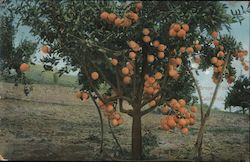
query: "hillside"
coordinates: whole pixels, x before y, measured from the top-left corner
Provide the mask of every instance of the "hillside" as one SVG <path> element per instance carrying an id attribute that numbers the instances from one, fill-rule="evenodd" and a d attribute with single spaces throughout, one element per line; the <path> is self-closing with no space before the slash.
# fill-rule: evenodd
<path id="1" fill-rule="evenodd" d="M 60 88 L 59 86 L 55 87 L 52 85 L 40 85 L 39 90 L 40 96 L 36 98 L 37 92 L 33 92 L 27 101 L 14 99 L 1 99 L 0 102 L 0 153 L 6 158 L 10 160 L 93 160 L 110 159 L 107 157 L 103 157 L 98 153 L 99 149 L 100 136 L 99 121 L 96 109 L 90 101 L 84 103 L 80 101 L 75 102 L 73 95 L 73 89 L 68 87 Z M 228 160 L 235 161 L 248 159 L 249 145 L 249 120 L 247 115 L 224 112 L 216 110 L 212 112 L 210 120 L 208 122 L 207 131 L 204 137 L 204 156 L 205 160 Z M 143 119 L 143 133 L 149 128 L 157 140 L 159 146 L 151 149 L 150 153 L 148 158 L 161 160 L 172 159 L 189 159 L 192 147 L 196 138 L 200 120 L 197 112 L 197 123 L 191 128 L 188 136 L 182 136 L 179 130 L 167 132 L 160 129 L 159 119 L 162 115 L 152 113 L 147 115 Z M 130 151 L 131 118 L 123 114 L 124 121 L 123 125 L 114 129 L 117 136 L 123 148 Z M 106 151 L 112 155 L 116 145 L 111 135 L 105 118 L 105 143 L 104 147 Z M 51 104 L 53 98 L 53 93 L 60 97 Z M 41 95 L 45 97 L 38 102 L 33 102 L 34 99 L 41 98 Z M 68 103 L 64 102 L 60 103 L 60 98 L 64 101 L 67 97 Z M 54 87 L 52 91 L 48 91 L 49 87 Z M 43 102 L 45 99 L 47 103 Z"/>

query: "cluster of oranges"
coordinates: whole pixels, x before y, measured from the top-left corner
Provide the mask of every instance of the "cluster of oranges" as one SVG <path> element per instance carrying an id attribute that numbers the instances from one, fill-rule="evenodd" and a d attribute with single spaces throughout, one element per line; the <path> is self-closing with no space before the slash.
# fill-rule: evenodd
<path id="1" fill-rule="evenodd" d="M 178 79 L 180 75 L 179 74 L 177 70 L 177 66 L 181 65 L 182 63 L 182 59 L 178 57 L 174 58 L 170 58 L 169 60 L 168 67 L 168 75 L 173 78 L 176 79 Z"/>
<path id="2" fill-rule="evenodd" d="M 134 64 L 131 62 L 127 62 L 126 66 L 121 69 L 121 73 L 123 74 L 123 82 L 125 85 L 130 84 L 132 80 L 131 77 L 134 73 Z"/>
<path id="3" fill-rule="evenodd" d="M 158 82 L 157 81 L 162 79 L 163 76 L 161 72 L 156 72 L 153 76 L 149 76 L 147 73 L 144 77 L 144 81 L 145 79 L 144 86 L 144 95 L 148 97 L 152 96 L 153 95 L 154 95 L 159 92 L 160 88 L 160 86 Z M 157 97 L 153 100 L 150 102 L 149 103 L 149 107 L 151 107 L 155 106 L 160 99 L 161 97 L 159 96 Z"/>
<path id="4" fill-rule="evenodd" d="M 80 99 L 84 101 L 87 101 L 89 98 L 89 94 L 85 91 L 79 91 L 75 93 L 75 96 Z"/>
<path id="5" fill-rule="evenodd" d="M 131 25 L 139 20 L 139 17 L 137 13 L 138 12 L 143 8 L 143 6 L 141 2 L 139 2 L 135 4 L 135 12 L 131 11 L 127 12 L 123 18 L 118 17 L 115 13 L 109 13 L 105 11 L 100 14 L 100 17 L 101 19 L 110 23 L 112 23 L 118 27 L 127 27 L 131 26 Z"/>
<path id="6" fill-rule="evenodd" d="M 174 23 L 172 24 L 171 25 L 169 31 L 169 36 L 174 37 L 185 38 L 186 35 L 189 30 L 189 25 L 187 24 L 182 23 L 184 24 Z"/>
<path id="7" fill-rule="evenodd" d="M 22 63 L 19 68 L 22 73 L 23 73 L 29 70 L 29 65 L 25 63 Z"/>
<path id="8" fill-rule="evenodd" d="M 245 50 L 241 50 L 237 51 L 234 55 L 236 58 L 240 60 L 241 64 L 242 65 L 244 70 L 247 71 L 249 70 L 249 65 L 246 65 L 248 64 L 244 61 L 244 57 L 247 56 L 248 52 Z"/>
<path id="9" fill-rule="evenodd" d="M 197 112 L 197 108 L 195 106 L 191 106 L 190 111 L 192 112 L 190 112 L 185 108 L 186 104 L 186 102 L 184 99 L 180 99 L 177 101 L 176 99 L 172 99 L 166 103 L 161 109 L 161 112 L 170 114 L 171 115 L 167 115 L 162 118 L 161 118 L 160 122 L 161 126 L 164 130 L 168 130 L 176 128 L 178 128 L 180 129 L 182 134 L 186 135 L 188 134 L 188 130 L 187 126 L 195 124 L 195 116 L 193 113 Z"/>
<path id="10" fill-rule="evenodd" d="M 104 104 L 101 100 L 98 100 L 97 103 L 99 108 L 103 110 L 104 111 L 104 115 L 110 120 L 112 125 L 115 126 L 121 125 L 123 123 L 123 119 L 119 113 L 117 112 L 116 111 L 114 107 L 113 103 Z"/>
<path id="11" fill-rule="evenodd" d="M 213 43 L 216 47 L 219 46 L 220 42 L 218 40 L 219 33 L 215 31 L 214 30 L 211 34 L 211 35 L 213 39 Z"/>

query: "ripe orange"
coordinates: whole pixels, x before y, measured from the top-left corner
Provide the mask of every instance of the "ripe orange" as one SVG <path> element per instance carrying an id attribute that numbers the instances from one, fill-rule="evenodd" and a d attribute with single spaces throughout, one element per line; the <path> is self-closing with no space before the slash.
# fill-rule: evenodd
<path id="1" fill-rule="evenodd" d="M 126 66 L 130 71 L 134 69 L 134 65 L 130 62 L 129 63 L 128 62 Z"/>
<path id="2" fill-rule="evenodd" d="M 154 84 L 155 82 L 155 78 L 154 77 L 150 77 L 149 76 L 148 81 L 150 84 Z"/>
<path id="3" fill-rule="evenodd" d="M 189 25 L 187 24 L 182 24 L 182 29 L 186 31 L 187 33 L 189 30 Z"/>
<path id="4" fill-rule="evenodd" d="M 217 57 L 224 57 L 225 55 L 223 51 L 219 51 L 217 54 Z"/>
<path id="5" fill-rule="evenodd" d="M 191 112 L 193 112 L 193 113 L 197 112 L 197 110 L 196 106 L 191 106 L 191 110 L 190 108 Z"/>
<path id="6" fill-rule="evenodd" d="M 218 32 L 214 31 L 211 33 L 211 35 L 215 40 L 218 36 Z"/>
<path id="7" fill-rule="evenodd" d="M 114 126 L 118 126 L 119 124 L 117 119 L 112 119 L 112 125 Z"/>
<path id="8" fill-rule="evenodd" d="M 111 13 L 108 15 L 108 19 L 110 22 L 114 22 L 117 16 L 115 15 L 117 14 Z"/>
<path id="9" fill-rule="evenodd" d="M 129 52 L 129 58 L 133 60 L 135 60 L 136 56 L 136 53 L 134 52 Z"/>
<path id="10" fill-rule="evenodd" d="M 176 57 L 175 62 L 177 65 L 181 65 L 182 61 L 182 59 L 181 58 L 177 58 Z"/>
<path id="11" fill-rule="evenodd" d="M 129 27 L 132 23 L 132 21 L 131 20 L 127 18 L 123 18 L 122 21 L 121 26 L 124 27 Z"/>
<path id="12" fill-rule="evenodd" d="M 153 46 L 157 48 L 160 44 L 161 43 L 157 40 L 156 39 L 153 43 Z"/>
<path id="13" fill-rule="evenodd" d="M 184 119 L 179 119 L 178 122 L 178 124 L 182 127 L 186 125 L 186 120 Z"/>
<path id="14" fill-rule="evenodd" d="M 46 54 L 49 53 L 50 49 L 48 46 L 44 46 L 40 48 L 40 52 L 41 51 Z"/>
<path id="15" fill-rule="evenodd" d="M 108 18 L 109 13 L 105 11 L 100 14 L 100 18 L 103 20 L 107 20 Z"/>
<path id="16" fill-rule="evenodd" d="M 171 118 L 167 120 L 167 124 L 171 129 L 175 127 L 176 127 L 176 123 L 173 118 Z"/>
<path id="17" fill-rule="evenodd" d="M 99 74 L 97 72 L 93 72 L 91 73 L 91 77 L 93 80 L 97 80 L 99 78 Z"/>
<path id="18" fill-rule="evenodd" d="M 82 98 L 83 100 L 87 100 L 89 97 L 88 93 L 84 92 L 82 94 Z"/>
<path id="19" fill-rule="evenodd" d="M 169 32 L 169 36 L 174 37 L 178 36 L 177 35 L 177 33 L 174 29 L 170 29 Z"/>
<path id="20" fill-rule="evenodd" d="M 25 63 L 22 63 L 20 66 L 20 71 L 23 73 L 29 70 L 29 65 Z"/>
<path id="21" fill-rule="evenodd" d="M 118 64 L 118 60 L 116 59 L 112 59 L 111 62 L 112 65 L 115 66 Z"/>
<path id="22" fill-rule="evenodd" d="M 217 57 L 212 57 L 211 59 L 211 63 L 214 64 L 216 64 L 218 60 Z"/>
<path id="23" fill-rule="evenodd" d="M 172 77 L 176 76 L 177 75 L 177 71 L 175 70 L 169 70 L 169 76 Z"/>
<path id="24" fill-rule="evenodd" d="M 122 22 L 122 19 L 120 18 L 116 18 L 114 22 L 115 25 L 117 26 L 121 26 Z"/>
<path id="25" fill-rule="evenodd" d="M 186 47 L 186 51 L 188 54 L 192 54 L 194 51 L 194 49 L 192 47 L 188 47 L 187 49 Z"/>
<path id="26" fill-rule="evenodd" d="M 123 83 L 126 84 L 126 85 L 131 83 L 131 77 L 127 76 L 126 75 L 123 79 Z"/>
<path id="27" fill-rule="evenodd" d="M 170 108 L 166 105 L 162 107 L 161 110 L 162 113 L 167 113 L 168 112 Z"/>
<path id="28" fill-rule="evenodd" d="M 189 121 L 190 121 L 190 125 L 191 125 L 195 124 L 195 120 L 192 118 L 190 118 Z"/>
<path id="29" fill-rule="evenodd" d="M 213 40 L 213 44 L 216 46 L 220 45 L 219 44 L 219 41 L 217 40 Z"/>
<path id="30" fill-rule="evenodd" d="M 147 88 L 146 89 L 146 93 L 150 95 L 154 93 L 154 88 L 153 87 L 149 87 Z"/>
<path id="31" fill-rule="evenodd" d="M 188 133 L 188 128 L 183 128 L 182 127 L 181 132 L 183 135 L 187 135 Z"/>
<path id="32" fill-rule="evenodd" d="M 126 18 L 127 17 L 133 21 L 133 22 L 137 22 L 139 18 L 139 17 L 136 13 L 132 12 L 130 12 L 126 14 Z"/>
<path id="33" fill-rule="evenodd" d="M 150 34 L 150 30 L 148 28 L 144 28 L 143 31 L 144 36 L 145 35 L 149 35 Z"/>
<path id="34" fill-rule="evenodd" d="M 180 38 L 184 38 L 186 34 L 186 31 L 182 29 L 178 31 L 177 36 Z"/>
<path id="35" fill-rule="evenodd" d="M 186 101 L 183 99 L 179 99 L 178 102 L 180 105 L 181 106 L 185 106 L 186 105 Z"/>
<path id="36" fill-rule="evenodd" d="M 178 110 L 181 114 L 184 114 L 186 111 L 184 107 L 179 107 Z"/>
<path id="37" fill-rule="evenodd" d="M 155 76 L 155 79 L 160 80 L 162 77 L 163 76 L 162 73 L 158 72 L 156 72 L 154 76 Z"/>
<path id="38" fill-rule="evenodd" d="M 173 26 L 174 31 L 178 32 L 179 31 L 181 30 L 181 26 L 179 24 L 175 23 Z"/>
<path id="39" fill-rule="evenodd" d="M 180 53 L 185 53 L 186 49 L 185 47 L 180 47 Z"/>
<path id="40" fill-rule="evenodd" d="M 108 104 L 106 107 L 106 111 L 109 112 L 113 112 L 114 108 L 112 104 Z"/>
<path id="41" fill-rule="evenodd" d="M 149 43 L 151 40 L 152 39 L 148 36 L 145 36 L 144 35 L 143 40 L 145 43 Z"/>
<path id="42" fill-rule="evenodd" d="M 164 52 L 158 52 L 158 58 L 163 59 L 165 56 Z"/>
<path id="43" fill-rule="evenodd" d="M 200 51 L 202 48 L 200 44 L 196 44 L 195 47 L 196 51 Z"/>
<path id="44" fill-rule="evenodd" d="M 129 69 L 127 67 L 123 67 L 122 70 L 122 74 L 124 75 L 128 75 L 129 73 Z"/>
<path id="45" fill-rule="evenodd" d="M 139 47 L 139 45 L 134 41 L 129 41 L 128 44 L 131 49 L 134 49 Z"/>
<path id="46" fill-rule="evenodd" d="M 163 52 L 167 47 L 167 46 L 163 44 L 159 44 L 158 49 L 159 51 Z"/>
<path id="47" fill-rule="evenodd" d="M 154 62 L 155 58 L 154 55 L 148 55 L 147 57 L 147 61 L 150 63 Z"/>

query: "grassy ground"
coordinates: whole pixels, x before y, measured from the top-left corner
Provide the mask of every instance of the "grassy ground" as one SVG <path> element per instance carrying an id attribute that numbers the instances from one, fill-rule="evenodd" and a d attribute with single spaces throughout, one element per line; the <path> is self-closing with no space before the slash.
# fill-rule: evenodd
<path id="1" fill-rule="evenodd" d="M 55 104 L 46 104 L 16 100 L 2 99 L 0 102 L 0 153 L 6 158 L 10 160 L 109 160 L 108 156 L 103 156 L 99 155 L 100 136 L 99 121 L 96 109 L 91 102 L 87 102 L 79 106 L 66 106 Z M 237 114 L 218 111 L 213 111 L 209 120 L 204 138 L 204 143 L 203 154 L 205 160 L 228 160 L 232 161 L 247 160 L 249 151 L 249 120 L 247 115 Z M 179 130 L 168 132 L 161 130 L 159 126 L 159 122 L 161 115 L 155 113 L 151 113 L 143 117 L 143 135 L 148 129 L 152 133 L 157 140 L 158 146 L 150 149 L 147 158 L 160 160 L 175 159 L 190 159 L 190 154 L 197 135 L 199 124 L 199 116 L 197 113 L 197 121 L 195 125 L 190 128 L 190 132 L 188 136 L 182 136 Z M 130 151 L 131 143 L 131 118 L 123 114 L 124 124 L 114 129 L 115 132 L 123 148 Z M 105 151 L 112 155 L 117 151 L 115 143 L 111 135 L 107 124 L 107 120 L 104 119 L 105 127 L 104 145 Z M 125 154 L 125 158 L 129 159 L 129 154 Z"/>

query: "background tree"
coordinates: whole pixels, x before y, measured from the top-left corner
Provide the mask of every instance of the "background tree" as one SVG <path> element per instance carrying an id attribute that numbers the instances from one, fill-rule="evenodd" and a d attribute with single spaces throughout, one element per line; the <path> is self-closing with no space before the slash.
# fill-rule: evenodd
<path id="1" fill-rule="evenodd" d="M 160 120 L 162 127 L 167 130 L 179 127 L 184 135 L 188 133 L 187 126 L 194 124 L 195 115 L 189 111 L 195 112 L 197 108 L 187 106 L 188 96 L 185 100 L 180 97 L 178 90 L 183 91 L 186 85 L 193 85 L 195 80 L 191 78 L 190 67 L 193 59 L 199 65 L 199 69 L 205 70 L 212 66 L 215 67 L 213 81 L 217 84 L 221 82 L 225 70 L 229 71 L 226 76 L 227 80 L 236 73 L 231 66 L 233 56 L 243 58 L 246 54 L 232 37 L 219 35 L 217 31 L 221 30 L 223 26 L 229 27 L 234 21 L 230 15 L 226 13 L 226 5 L 219 2 L 187 2 L 149 1 L 140 3 L 134 2 L 104 1 L 83 1 L 73 0 L 69 1 L 63 0 L 37 0 L 32 2 L 23 0 L 15 10 L 23 24 L 32 27 L 31 32 L 40 37 L 48 56 L 41 61 L 52 64 L 47 70 L 52 69 L 61 58 L 66 63 L 65 67 L 58 71 L 62 74 L 80 69 L 79 78 L 82 89 L 76 96 L 85 100 L 90 96 L 97 98 L 98 107 L 104 110 L 104 114 L 111 120 L 114 127 L 122 124 L 121 115 L 114 109 L 114 103 L 118 103 L 119 111 L 133 117 L 132 130 L 132 159 L 141 159 L 142 146 L 141 133 L 141 118 L 159 106 L 167 107 L 169 114 Z M 107 83 L 110 87 L 109 91 L 103 95 L 98 92 L 98 87 L 103 83 Z M 206 120 L 209 115 L 209 111 L 204 117 L 201 133 L 203 133 Z M 129 109 L 122 107 L 125 100 L 131 106 Z"/>
<path id="2" fill-rule="evenodd" d="M 244 76 L 240 76 L 235 82 L 233 86 L 229 88 L 226 99 L 225 100 L 225 109 L 232 107 L 230 106 L 236 107 L 238 106 L 242 108 L 242 111 L 244 115 L 245 113 L 245 109 L 249 109 L 248 110 L 249 113 L 250 103 L 249 99 L 250 97 L 250 82 L 249 78 L 248 78 Z"/>

